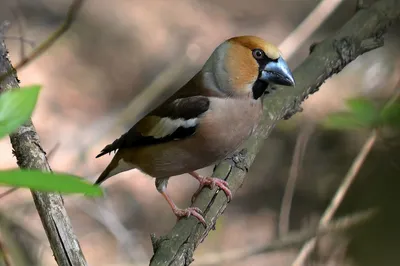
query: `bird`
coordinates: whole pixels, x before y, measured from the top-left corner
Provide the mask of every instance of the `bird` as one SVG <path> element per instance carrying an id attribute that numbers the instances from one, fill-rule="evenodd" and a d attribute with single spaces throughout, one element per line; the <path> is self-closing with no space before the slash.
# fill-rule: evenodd
<path id="1" fill-rule="evenodd" d="M 208 227 L 200 209 L 196 207 L 189 207 L 183 210 L 177 206 L 167 192 L 168 181 L 170 177 L 187 173 L 199 181 L 199 187 L 192 197 L 192 204 L 203 187 L 216 187 L 225 192 L 229 202 L 233 196 L 227 181 L 218 178 L 202 176 L 196 170 L 218 163 L 236 151 L 252 133 L 259 122 L 262 115 L 262 97 L 270 84 L 282 85 L 291 87 L 295 86 L 295 81 L 292 73 L 282 54 L 276 46 L 257 36 L 235 36 L 226 40 L 216 47 L 202 68 L 191 79 L 164 102 L 155 107 L 125 133 L 110 144 L 103 148 L 96 158 L 115 152 L 111 161 L 94 183 L 99 185 L 109 178 L 119 173 L 133 169 L 137 169 L 154 178 L 156 188 L 166 200 L 178 220 L 184 217 L 194 216 L 206 227 Z"/>

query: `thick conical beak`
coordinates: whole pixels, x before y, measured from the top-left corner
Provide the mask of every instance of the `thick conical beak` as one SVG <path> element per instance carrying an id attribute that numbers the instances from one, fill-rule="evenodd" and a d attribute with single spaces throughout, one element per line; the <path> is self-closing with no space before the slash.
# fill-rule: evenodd
<path id="1" fill-rule="evenodd" d="M 270 83 L 273 83 L 278 85 L 291 86 L 295 86 L 295 81 L 292 73 L 285 60 L 281 57 L 276 61 L 272 61 L 267 64 L 264 68 L 261 73 L 260 80 Z"/>

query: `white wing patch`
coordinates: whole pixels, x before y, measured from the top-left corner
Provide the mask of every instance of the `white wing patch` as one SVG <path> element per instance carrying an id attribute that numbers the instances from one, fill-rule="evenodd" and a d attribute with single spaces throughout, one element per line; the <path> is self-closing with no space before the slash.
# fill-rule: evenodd
<path id="1" fill-rule="evenodd" d="M 173 119 L 166 117 L 160 120 L 146 135 L 147 136 L 151 136 L 155 138 L 162 138 L 172 134 L 180 127 L 188 128 L 196 126 L 198 123 L 198 118 L 193 118 L 186 120 L 181 118 L 177 119 Z"/>

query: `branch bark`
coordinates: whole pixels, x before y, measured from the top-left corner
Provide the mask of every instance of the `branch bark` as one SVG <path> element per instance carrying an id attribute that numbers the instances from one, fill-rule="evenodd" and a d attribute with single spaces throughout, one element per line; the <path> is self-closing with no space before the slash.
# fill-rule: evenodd
<path id="1" fill-rule="evenodd" d="M 60 194 L 31 191 L 37 209 L 58 265 L 63 266 L 85 266 L 87 263 L 81 250 L 78 240 L 73 231 L 71 223 L 64 206 L 62 198 Z M 38 169 L 44 171 L 52 171 L 47 160 L 45 151 L 41 148 L 39 137 L 31 120 L 29 120 L 14 133 L 9 135 L 13 149 L 13 153 L 17 159 L 17 163 L 20 168 L 31 169 Z M 17 76 L 13 74 L 15 71 L 8 58 L 8 53 L 4 41 L 4 35 L 0 31 L 0 74 L 1 78 L 0 85 L 0 93 L 9 90 L 19 87 Z"/>
<path id="2" fill-rule="evenodd" d="M 384 45 L 383 35 L 391 24 L 398 20 L 400 16 L 400 0 L 381 0 L 368 8 L 359 10 L 352 19 L 345 24 L 335 35 L 314 46 L 311 54 L 294 72 L 297 85 L 294 89 L 281 87 L 264 99 L 264 117 L 262 122 L 251 138 L 247 141 L 242 150 L 215 167 L 213 175 L 228 181 L 233 194 L 241 186 L 248 169 L 254 160 L 264 141 L 279 120 L 287 119 L 300 110 L 300 104 L 311 94 L 316 92 L 326 79 L 339 72 L 349 63 L 364 53 Z M 163 265 L 189 265 L 193 260 L 194 249 L 206 238 L 210 230 L 214 228 L 216 220 L 224 211 L 227 205 L 227 200 L 224 193 L 216 193 L 216 189 L 204 189 L 195 201 L 194 206 L 199 207 L 204 213 L 205 219 L 209 225 L 206 229 L 193 218 L 181 219 L 167 235 L 159 238 L 152 235 L 154 254 L 150 262 L 150 266 Z"/>

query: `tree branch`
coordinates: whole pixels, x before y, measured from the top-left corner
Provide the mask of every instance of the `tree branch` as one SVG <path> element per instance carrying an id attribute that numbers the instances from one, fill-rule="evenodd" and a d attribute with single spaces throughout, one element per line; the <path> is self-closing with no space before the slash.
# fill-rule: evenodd
<path id="1" fill-rule="evenodd" d="M 310 55 L 294 72 L 297 85 L 293 88 L 279 87 L 275 92 L 264 99 L 264 119 L 253 135 L 246 143 L 240 152 L 215 167 L 214 176 L 227 180 L 233 193 L 242 185 L 247 170 L 254 160 L 264 141 L 278 121 L 283 118 L 287 118 L 299 111 L 299 107 L 303 100 L 313 93 L 317 91 L 326 79 L 339 72 L 348 64 L 362 54 L 379 47 L 383 46 L 383 35 L 391 24 L 400 18 L 400 0 L 382 0 L 377 2 L 369 8 L 361 10 L 333 36 L 316 45 Z M 195 249 L 205 238 L 227 206 L 227 200 L 224 193 L 216 193 L 216 189 L 204 189 L 193 204 L 202 210 L 209 226 L 205 228 L 193 218 L 181 219 L 167 235 L 158 239 L 153 237 L 154 254 L 149 265 L 188 265 L 193 261 L 192 257 Z"/>
<path id="2" fill-rule="evenodd" d="M 78 241 L 72 229 L 71 223 L 65 209 L 62 198 L 60 194 L 32 191 L 33 198 L 58 265 L 63 266 L 83 266 L 87 265 Z M 8 25 L 6 22 L 0 26 L 0 92 L 20 87 L 19 86 L 17 76 L 14 74 L 17 68 L 22 67 L 37 57 L 49 47 L 68 29 L 75 17 L 77 12 L 83 1 L 81 0 L 75 0 L 72 4 L 70 8 L 66 19 L 59 29 L 52 34 L 49 38 L 13 68 L 8 58 L 8 53 L 4 41 L 4 32 Z M 38 135 L 30 119 L 14 133 L 9 135 L 13 149 L 13 153 L 17 159 L 17 163 L 20 168 L 31 169 L 38 169 L 44 171 L 52 171 L 48 163 L 45 152 L 41 147 Z"/>

